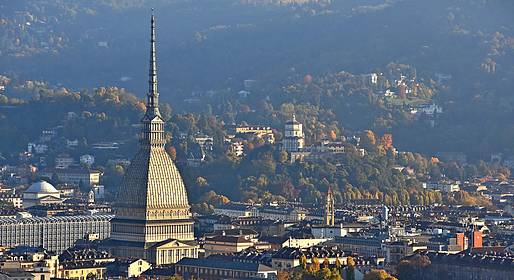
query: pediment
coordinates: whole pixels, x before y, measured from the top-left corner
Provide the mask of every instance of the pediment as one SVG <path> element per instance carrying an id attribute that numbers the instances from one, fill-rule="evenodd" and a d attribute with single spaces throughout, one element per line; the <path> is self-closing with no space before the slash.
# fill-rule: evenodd
<path id="1" fill-rule="evenodd" d="M 158 250 L 165 249 L 187 248 L 191 248 L 192 247 L 191 245 L 180 241 L 175 239 L 171 239 L 163 241 L 162 241 L 154 245 L 153 247 Z"/>

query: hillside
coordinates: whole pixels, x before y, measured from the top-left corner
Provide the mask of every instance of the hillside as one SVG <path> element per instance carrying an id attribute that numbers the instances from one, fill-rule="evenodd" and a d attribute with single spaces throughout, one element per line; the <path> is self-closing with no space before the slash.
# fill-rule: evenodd
<path id="1" fill-rule="evenodd" d="M 514 21 L 510 13 L 514 8 L 511 2 L 493 0 L 485 1 L 394 1 L 390 0 L 348 1 L 256 1 L 227 0 L 212 2 L 178 0 L 151 2 L 157 11 L 159 45 L 158 50 L 161 97 L 179 112 L 213 112 L 225 122 L 248 122 L 268 124 L 278 128 L 293 108 L 314 119 L 301 118 L 309 123 L 311 140 L 318 139 L 331 130 L 354 132 L 370 127 L 380 133 L 392 132 L 399 149 L 417 151 L 430 155 L 439 152 L 463 152 L 473 159 L 488 159 L 495 153 L 513 154 L 514 112 L 511 90 L 514 83 Z M 147 25 L 150 2 L 141 0 L 109 1 L 28 1 L 1 4 L 0 14 L 1 46 L 0 61 L 3 73 L 17 80 L 41 80 L 79 92 L 104 85 L 125 88 L 142 96 L 146 88 L 147 60 Z M 379 90 L 360 85 L 359 77 L 372 73 L 391 72 L 390 65 L 406 65 L 387 79 L 393 83 L 403 75 L 413 78 L 427 90 L 423 97 L 409 96 L 405 99 L 384 98 Z M 412 118 L 410 111 L 423 104 L 435 104 L 443 109 L 434 126 Z M 246 78 L 258 81 L 249 98 L 240 100 L 237 96 Z M 303 85 L 306 75 L 313 77 L 313 84 Z"/>

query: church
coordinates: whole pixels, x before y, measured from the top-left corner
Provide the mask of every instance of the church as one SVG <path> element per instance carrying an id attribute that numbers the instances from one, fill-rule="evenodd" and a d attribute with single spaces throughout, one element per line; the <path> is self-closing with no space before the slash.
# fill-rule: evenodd
<path id="1" fill-rule="evenodd" d="M 111 237 L 105 242 L 105 246 L 113 256 L 123 259 L 134 258 L 144 259 L 156 265 L 175 263 L 185 257 L 194 258 L 198 257 L 198 246 L 194 239 L 194 224 L 184 183 L 178 170 L 171 158 L 165 150 L 164 120 L 159 110 L 159 97 L 157 80 L 156 39 L 155 17 L 152 13 L 151 22 L 151 37 L 149 79 L 149 89 L 146 102 L 146 111 L 141 121 L 142 125 L 139 142 L 139 150 L 132 160 L 118 188 L 116 201 L 113 206 L 115 217 L 111 223 Z"/>

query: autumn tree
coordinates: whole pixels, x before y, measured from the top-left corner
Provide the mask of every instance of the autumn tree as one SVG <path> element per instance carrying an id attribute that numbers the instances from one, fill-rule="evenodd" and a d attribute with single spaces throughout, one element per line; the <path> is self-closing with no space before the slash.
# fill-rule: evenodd
<path id="1" fill-rule="evenodd" d="M 380 144 L 385 150 L 389 150 L 393 148 L 393 139 L 392 134 L 384 134 L 380 139 Z"/>
<path id="2" fill-rule="evenodd" d="M 417 254 L 408 259 L 404 260 L 399 263 L 398 268 L 398 275 L 400 280 L 413 279 L 423 279 L 423 275 L 425 271 L 425 269 L 431 265 L 431 261 L 430 261 L 429 257 L 422 255 Z"/>
<path id="3" fill-rule="evenodd" d="M 319 271 L 320 269 L 320 264 L 318 258 L 314 257 L 313 257 L 311 261 L 311 263 L 308 268 L 308 272 L 313 273 L 315 273 Z"/>
<path id="4" fill-rule="evenodd" d="M 392 276 L 384 270 L 373 270 L 369 272 L 364 276 L 363 280 L 396 280 L 398 279 L 393 276 Z"/>
<path id="5" fill-rule="evenodd" d="M 279 271 L 277 274 L 277 278 L 275 279 L 280 280 L 288 280 L 290 277 L 289 273 L 286 271 Z"/>
<path id="6" fill-rule="evenodd" d="M 177 152 L 175 147 L 170 145 L 166 147 L 166 151 L 173 161 L 175 161 L 176 160 Z"/>
<path id="7" fill-rule="evenodd" d="M 349 256 L 347 259 L 346 276 L 345 280 L 355 280 L 355 266 L 356 264 L 354 259 L 352 258 L 354 257 Z"/>
<path id="8" fill-rule="evenodd" d="M 331 141 L 335 141 L 337 139 L 337 135 L 335 131 L 333 130 L 332 129 L 329 133 L 329 137 Z"/>
<path id="9" fill-rule="evenodd" d="M 300 266 L 303 267 L 301 268 L 305 270 L 307 267 L 307 261 L 306 256 L 302 254 L 300 257 Z"/>
<path id="10" fill-rule="evenodd" d="M 366 150 L 369 151 L 375 151 L 377 142 L 376 139 L 374 132 L 370 130 L 364 130 L 360 135 L 360 146 Z"/>

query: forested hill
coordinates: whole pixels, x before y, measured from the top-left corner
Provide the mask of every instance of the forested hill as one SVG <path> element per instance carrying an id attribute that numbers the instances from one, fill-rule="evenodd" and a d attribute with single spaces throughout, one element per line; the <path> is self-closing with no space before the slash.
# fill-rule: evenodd
<path id="1" fill-rule="evenodd" d="M 121 0 L 71 1 L 3 1 L 0 5 L 0 71 L 17 80 L 46 81 L 78 92 L 106 85 L 126 89 L 141 97 L 145 93 L 148 62 L 148 18 L 151 5 L 155 7 L 158 21 L 158 58 L 161 99 L 168 101 L 178 113 L 205 112 L 216 114 L 226 123 L 245 121 L 272 125 L 279 128 L 292 111 L 296 111 L 309 128 L 310 139 L 318 139 L 332 130 L 350 133 L 370 128 L 379 133 L 392 132 L 399 149 L 432 154 L 439 152 L 462 152 L 474 159 L 489 159 L 491 154 L 502 153 L 507 156 L 514 154 L 514 101 L 512 93 L 514 86 L 514 2 L 495 0 L 430 0 L 301 1 L 241 0 L 198 1 L 184 0 L 167 1 Z M 391 66 L 397 66 L 425 89 L 400 99 L 385 98 L 380 90 L 371 88 L 358 81 L 362 75 L 391 71 Z M 433 126 L 414 120 L 409 112 L 422 104 L 435 104 L 444 109 Z M 259 81 L 248 99 L 240 99 L 238 94 L 246 78 Z M 389 79 L 392 85 L 404 73 L 397 73 Z M 307 76 L 312 77 L 312 82 L 304 83 Z"/>
<path id="2" fill-rule="evenodd" d="M 137 77 L 145 77 L 147 66 L 148 17 L 150 5 L 157 9 L 161 87 L 169 99 L 182 92 L 189 93 L 191 89 L 207 89 L 238 85 L 244 79 L 251 78 L 278 82 L 294 74 L 316 74 L 343 70 L 355 73 L 367 72 L 392 62 L 414 65 L 419 71 L 432 74 L 439 72 L 451 74 L 458 83 L 482 78 L 482 63 L 487 70 L 496 63 L 496 75 L 503 77 L 507 73 L 512 73 L 510 42 L 513 35 L 511 12 L 514 8 L 510 1 L 448 1 L 444 0 L 426 1 L 419 0 L 411 1 L 374 0 L 358 1 L 295 1 L 305 3 L 274 5 L 288 1 L 243 1 L 239 0 L 201 1 L 180 0 L 170 1 L 68 1 L 37 1 L 30 0 L 2 3 L 0 11 L 0 28 L 2 32 L 0 60 L 6 67 L 1 70 L 18 74 L 27 79 L 43 80 L 73 88 L 94 87 L 101 83 L 124 87 L 139 93 L 145 92 L 145 85 Z M 475 18 L 480 18 L 480 24 L 476 24 Z"/>
<path id="3" fill-rule="evenodd" d="M 364 157 L 358 153 L 355 145 L 348 141 L 344 144 L 345 152 L 329 158 L 306 162 L 290 163 L 285 152 L 265 143 L 259 138 L 248 139 L 244 141 L 246 156 L 236 157 L 224 143 L 228 133 L 224 118 L 231 117 L 214 112 L 172 114 L 168 104 L 161 104 L 162 112 L 166 121 L 167 151 L 179 164 L 196 212 L 209 213 L 212 207 L 232 200 L 253 202 L 298 201 L 313 203 L 321 201 L 329 186 L 333 188 L 337 203 L 347 202 L 357 199 L 378 199 L 389 205 L 412 204 L 454 203 L 490 206 L 489 202 L 478 196 L 462 192 L 450 195 L 445 195 L 422 188 L 422 181 L 443 179 L 464 180 L 480 177 L 506 178 L 511 175 L 509 170 L 497 164 L 488 164 L 480 160 L 464 166 L 454 162 L 443 162 L 431 157 L 404 151 L 395 157 L 393 136 L 389 134 L 376 134 L 367 129 L 356 135 L 361 138 L 360 147 L 367 151 Z M 37 141 L 43 130 L 58 130 L 59 138 L 52 141 L 50 150 L 45 154 L 46 162 L 64 151 L 76 156 L 91 152 L 96 155 L 95 167 L 106 172 L 103 180 L 108 192 L 113 192 L 125 170 L 124 164 L 112 159 L 129 159 L 135 152 L 139 121 L 145 109 L 143 101 L 124 89 L 113 87 L 104 87 L 78 92 L 36 81 L 11 81 L 5 95 L 0 95 L 0 134 L 9 136 L 0 139 L 1 162 L 18 162 L 28 142 Z M 356 95 L 364 95 L 363 103 L 374 93 L 354 88 L 365 88 L 365 83 L 359 84 L 362 79 L 346 73 L 305 81 L 291 86 L 283 93 L 286 99 L 292 99 L 287 95 L 295 95 L 303 104 L 285 103 L 276 110 L 266 102 L 261 110 L 253 112 L 247 108 L 252 104 L 251 100 L 242 99 L 232 105 L 235 109 L 226 112 L 238 118 L 253 119 L 263 119 L 274 115 L 278 124 L 290 116 L 290 109 L 298 113 L 298 119 L 305 123 L 309 144 L 323 137 L 341 140 L 344 130 L 334 119 L 334 114 L 306 101 L 314 97 L 306 95 L 306 89 L 320 87 L 320 96 L 325 96 L 336 85 L 343 85 Z M 207 151 L 205 163 L 196 168 L 184 167 L 184 162 L 196 145 L 194 137 L 204 133 L 214 138 L 213 151 Z M 122 144 L 114 154 L 92 149 L 94 143 L 112 141 Z M 405 100 L 411 101 L 415 98 L 430 98 L 430 88 L 421 87 L 418 96 L 405 96 Z M 66 140 L 79 140 L 78 147 L 67 148 Z M 377 105 L 373 103 L 361 104 L 370 111 Z M 282 130 L 276 125 L 275 135 L 280 139 Z M 386 112 L 391 109 L 388 105 L 381 109 Z M 8 78 L 0 77 L 3 82 Z M 342 98 L 354 98 L 350 95 Z"/>
<path id="4" fill-rule="evenodd" d="M 72 140 L 78 139 L 82 148 L 96 142 L 125 139 L 131 141 L 136 139 L 136 129 L 133 125 L 137 125 L 145 109 L 145 104 L 131 93 L 115 87 L 99 87 L 90 91 L 75 92 L 65 88 L 51 86 L 44 82 L 32 81 L 27 81 L 21 84 L 14 85 L 7 90 L 6 95 L 0 94 L 0 134 L 10 136 L 0 138 L 0 152 L 6 155 L 16 154 L 26 149 L 29 142 L 36 141 L 43 130 L 58 128 L 62 129 L 64 139 Z M 171 110 L 165 103 L 162 107 L 164 115 L 169 118 Z"/>

